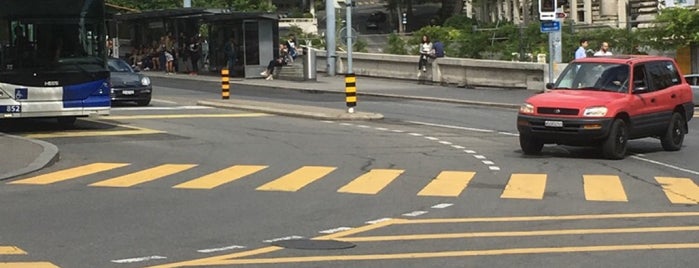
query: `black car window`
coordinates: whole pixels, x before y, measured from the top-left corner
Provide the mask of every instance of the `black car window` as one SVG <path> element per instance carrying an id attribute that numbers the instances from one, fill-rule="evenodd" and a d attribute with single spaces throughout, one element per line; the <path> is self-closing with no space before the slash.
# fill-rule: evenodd
<path id="1" fill-rule="evenodd" d="M 645 65 L 635 65 L 633 71 L 633 80 L 634 88 L 639 88 L 643 87 L 644 88 L 648 88 L 648 84 L 646 74 L 646 70 Z"/>
<path id="2" fill-rule="evenodd" d="M 117 59 L 109 59 L 108 62 L 108 67 L 111 72 L 132 72 L 131 68 L 125 61 Z"/>
<path id="3" fill-rule="evenodd" d="M 674 85 L 681 84 L 681 82 L 679 74 L 673 63 L 670 61 L 659 61 L 657 62 L 653 62 L 648 64 L 648 73 L 650 80 L 652 84 L 652 90 L 661 90 L 669 87 Z"/>

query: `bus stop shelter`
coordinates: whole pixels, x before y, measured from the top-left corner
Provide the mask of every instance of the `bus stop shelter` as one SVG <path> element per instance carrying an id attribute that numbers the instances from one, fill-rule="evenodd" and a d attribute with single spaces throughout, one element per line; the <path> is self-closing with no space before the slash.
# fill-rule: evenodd
<path id="1" fill-rule="evenodd" d="M 231 12 L 226 10 L 195 8 L 180 8 L 176 9 L 154 10 L 116 14 L 114 18 L 117 24 L 120 50 L 120 57 L 127 57 L 133 48 L 144 47 L 158 47 L 161 43 L 161 38 L 169 35 L 179 41 L 183 38 L 199 37 L 202 43 L 202 60 L 200 64 L 202 71 L 218 72 L 222 69 L 227 67 L 227 58 L 224 53 L 224 49 L 229 39 L 233 38 L 237 61 L 232 71 L 233 76 L 251 78 L 257 76 L 278 53 L 279 36 L 278 19 L 275 14 L 267 13 Z"/>

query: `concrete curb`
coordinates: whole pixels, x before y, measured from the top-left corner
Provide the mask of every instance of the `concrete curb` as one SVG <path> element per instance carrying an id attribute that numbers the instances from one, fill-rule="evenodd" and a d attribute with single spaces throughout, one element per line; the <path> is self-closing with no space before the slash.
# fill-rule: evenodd
<path id="1" fill-rule="evenodd" d="M 42 147 L 43 149 L 42 153 L 33 161 L 30 164 L 23 168 L 5 173 L 0 175 L 0 181 L 6 180 L 15 177 L 23 175 L 39 170 L 52 164 L 59 160 L 59 151 L 58 147 L 50 143 L 43 141 L 25 138 L 23 137 L 11 135 L 0 133 L 0 136 L 7 138 L 23 140 L 29 142 L 36 144 Z"/>
<path id="2" fill-rule="evenodd" d="M 384 115 L 377 113 L 357 112 L 353 113 L 349 113 L 343 110 L 317 107 L 266 102 L 242 100 L 214 101 L 209 101 L 201 100 L 196 103 L 199 105 L 220 108 L 224 108 L 244 110 L 289 116 L 309 118 L 329 120 L 378 120 L 383 119 Z"/>

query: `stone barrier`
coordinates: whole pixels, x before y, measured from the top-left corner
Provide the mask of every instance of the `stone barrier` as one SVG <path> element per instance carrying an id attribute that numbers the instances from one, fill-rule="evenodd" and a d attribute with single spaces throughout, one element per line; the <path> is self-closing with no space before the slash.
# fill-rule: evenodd
<path id="1" fill-rule="evenodd" d="M 540 63 L 452 58 L 447 57 L 431 60 L 426 72 L 417 71 L 418 55 L 399 55 L 372 53 L 352 53 L 353 72 L 358 76 L 393 78 L 429 82 L 439 84 L 450 84 L 463 87 L 491 87 L 536 90 L 543 90 L 547 79 L 547 64 Z M 345 74 L 347 69 L 347 54 L 338 51 L 336 61 L 336 74 Z M 326 71 L 327 59 L 325 51 L 317 50 L 316 55 L 317 61 L 316 70 L 321 73 Z"/>

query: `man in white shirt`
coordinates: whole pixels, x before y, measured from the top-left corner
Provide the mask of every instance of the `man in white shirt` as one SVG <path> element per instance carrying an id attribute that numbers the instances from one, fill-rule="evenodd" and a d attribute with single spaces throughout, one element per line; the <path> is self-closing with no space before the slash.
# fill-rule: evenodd
<path id="1" fill-rule="evenodd" d="M 600 50 L 594 53 L 594 56 L 611 56 L 612 54 L 609 50 L 609 46 L 607 42 L 602 42 L 600 49 Z"/>

